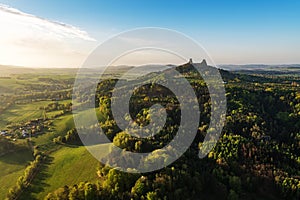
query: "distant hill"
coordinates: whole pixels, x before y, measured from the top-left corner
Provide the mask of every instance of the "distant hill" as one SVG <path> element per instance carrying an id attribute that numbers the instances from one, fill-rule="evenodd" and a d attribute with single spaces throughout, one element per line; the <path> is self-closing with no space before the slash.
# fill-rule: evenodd
<path id="1" fill-rule="evenodd" d="M 12 75 L 21 74 L 39 74 L 39 75 L 43 74 L 47 75 L 56 74 L 64 75 L 62 74 L 75 74 L 78 72 L 79 68 L 35 68 L 16 66 L 0 65 L 0 77 L 8 77 Z M 137 70 L 135 71 L 137 72 L 141 70 L 146 70 L 148 73 L 159 70 L 163 70 L 172 67 L 174 67 L 170 65 L 145 65 L 141 66 L 136 66 Z M 113 66 L 109 67 L 105 73 L 106 74 L 112 74 L 125 72 L 134 68 L 135 68 L 135 66 L 131 66 L 121 65 L 119 66 Z M 97 67 L 99 68 L 92 67 L 94 68 L 81 68 L 82 72 L 87 73 L 98 73 L 102 71 L 107 68 L 101 67 Z"/>
<path id="2" fill-rule="evenodd" d="M 246 74 L 258 74 L 273 75 L 292 76 L 300 76 L 300 64 L 289 64 L 273 65 L 253 64 L 249 65 L 219 65 L 220 68 L 230 71 Z"/>
<path id="3" fill-rule="evenodd" d="M 286 64 L 274 65 L 256 64 L 252 64 L 238 65 L 231 64 L 227 65 L 219 65 L 217 66 L 223 69 L 234 71 L 247 70 L 274 70 L 276 71 L 285 69 L 296 70 L 300 70 L 300 64 Z"/>
<path id="4" fill-rule="evenodd" d="M 33 68 L 17 66 L 12 66 L 0 65 L 0 69 L 1 73 L 0 72 L 0 77 L 7 77 L 16 74 L 36 74 L 34 73 L 43 74 L 70 74 L 78 72 L 76 68 Z"/>
<path id="5" fill-rule="evenodd" d="M 240 72 L 245 73 L 250 73 L 257 72 L 261 74 L 267 74 L 300 75 L 300 64 L 289 64 L 275 65 L 255 64 L 237 65 L 231 64 L 233 65 L 217 65 L 222 75 L 224 74 L 228 75 L 228 71 Z M 0 77 L 8 77 L 12 75 L 25 74 L 37 74 L 41 75 L 43 74 L 47 75 L 56 74 L 63 75 L 67 74 L 70 75 L 74 75 L 78 72 L 79 68 L 35 68 L 16 66 L 0 65 Z M 173 65 L 153 65 L 131 66 L 123 65 L 117 66 L 113 66 L 109 67 L 105 73 L 107 75 L 112 75 L 121 74 L 135 68 L 135 75 L 137 75 L 141 72 L 145 72 L 149 73 L 157 71 L 161 71 L 166 70 L 172 68 L 176 68 L 180 70 L 188 71 L 191 67 L 190 62 L 182 65 L 177 66 Z M 99 74 L 102 70 L 107 68 L 101 67 L 97 68 L 82 68 L 81 71 L 87 74 Z"/>

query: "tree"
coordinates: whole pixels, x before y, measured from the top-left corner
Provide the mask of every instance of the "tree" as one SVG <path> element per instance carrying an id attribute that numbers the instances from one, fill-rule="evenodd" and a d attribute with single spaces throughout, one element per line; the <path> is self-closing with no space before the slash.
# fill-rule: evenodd
<path id="1" fill-rule="evenodd" d="M 239 200 L 239 196 L 238 195 L 234 190 L 230 190 L 228 197 L 228 200 Z"/>
<path id="2" fill-rule="evenodd" d="M 159 200 L 160 199 L 156 192 L 155 192 L 151 191 L 153 192 L 148 192 L 146 196 L 147 200 Z"/>
<path id="3" fill-rule="evenodd" d="M 79 190 L 77 185 L 75 185 L 70 189 L 69 193 L 68 198 L 69 196 L 69 200 L 76 200 L 80 199 L 79 196 L 80 198 L 79 194 Z"/>
<path id="4" fill-rule="evenodd" d="M 9 189 L 9 191 L 6 198 L 8 200 L 15 200 L 17 198 L 18 194 L 17 188 L 13 187 L 14 188 Z"/>
<path id="5" fill-rule="evenodd" d="M 146 178 L 148 177 L 142 176 L 136 181 L 136 182 L 134 186 L 135 187 L 132 187 L 131 191 L 132 195 L 139 197 L 146 194 L 146 193 L 149 188 L 148 189 L 146 183 L 148 179 Z"/>
<path id="6" fill-rule="evenodd" d="M 48 193 L 46 197 L 45 196 L 44 200 L 56 200 L 56 198 L 53 193 Z"/>
<path id="7" fill-rule="evenodd" d="M 238 192 L 238 194 L 241 190 L 241 179 L 239 177 L 235 176 L 230 176 L 229 179 L 229 184 L 230 186 L 233 190 Z"/>
<path id="8" fill-rule="evenodd" d="M 60 188 L 54 192 L 54 197 L 55 195 L 56 199 L 61 200 L 68 200 L 69 190 L 68 186 L 63 186 L 65 187 Z"/>
<path id="9" fill-rule="evenodd" d="M 103 183 L 103 188 L 113 196 L 118 198 L 121 199 L 125 199 L 123 198 L 127 195 L 129 195 L 130 190 L 133 186 L 137 179 L 137 175 L 135 174 L 133 174 L 121 172 L 115 169 L 110 169 L 107 176 L 106 180 Z"/>
<path id="10" fill-rule="evenodd" d="M 134 150 L 135 146 L 135 140 L 128 134 L 124 131 L 119 133 L 114 137 L 113 141 L 114 145 L 115 145 L 123 149 L 130 150 Z"/>
<path id="11" fill-rule="evenodd" d="M 85 184 L 85 188 L 84 192 L 85 196 L 85 200 L 94 200 L 96 197 L 96 189 L 95 185 L 92 184 L 88 182 L 88 183 Z"/>

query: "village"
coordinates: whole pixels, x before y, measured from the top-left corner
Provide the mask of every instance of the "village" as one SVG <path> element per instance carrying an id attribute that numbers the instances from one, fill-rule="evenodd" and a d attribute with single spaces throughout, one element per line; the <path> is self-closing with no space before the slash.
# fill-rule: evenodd
<path id="1" fill-rule="evenodd" d="M 38 119 L 31 120 L 25 123 L 21 123 L 7 126 L 7 129 L 3 130 L 0 131 L 0 136 L 10 138 L 14 140 L 18 139 L 22 139 L 31 137 L 43 133 L 43 131 L 48 129 L 49 125 L 51 125 L 51 122 L 47 119 L 38 118 Z"/>
<path id="2" fill-rule="evenodd" d="M 21 122 L 10 124 L 7 125 L 5 129 L 1 130 L 0 131 L 0 137 L 6 137 L 7 139 L 11 139 L 16 142 L 16 139 L 21 139 L 33 137 L 41 134 L 45 132 L 50 130 L 50 127 L 52 123 L 53 119 L 57 118 L 71 111 L 72 104 L 71 103 L 61 104 L 57 102 L 59 101 L 54 101 L 56 102 L 51 103 L 44 107 L 38 108 L 43 111 L 43 116 L 39 118 L 29 120 L 25 122 Z M 50 117 L 46 115 L 46 113 L 53 111 L 62 111 Z"/>

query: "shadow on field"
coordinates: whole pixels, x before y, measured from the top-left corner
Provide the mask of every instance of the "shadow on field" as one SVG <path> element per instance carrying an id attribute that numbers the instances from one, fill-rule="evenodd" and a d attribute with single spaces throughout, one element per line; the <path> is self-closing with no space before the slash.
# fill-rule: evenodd
<path id="1" fill-rule="evenodd" d="M 26 148 L 15 151 L 9 152 L 1 156 L 0 157 L 0 162 L 3 162 L 8 164 L 21 165 L 25 165 L 29 164 L 29 162 L 33 160 L 32 152 L 28 149 Z"/>

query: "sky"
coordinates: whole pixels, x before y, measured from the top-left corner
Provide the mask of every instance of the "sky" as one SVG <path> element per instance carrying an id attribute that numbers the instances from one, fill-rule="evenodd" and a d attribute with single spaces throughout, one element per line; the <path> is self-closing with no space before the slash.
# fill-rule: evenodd
<path id="1" fill-rule="evenodd" d="M 295 0 L 283 1 L 270 0 L 233 1 L 229 0 L 225 1 L 203 0 L 196 1 L 156 0 L 134 0 L 86 1 L 80 0 L 76 1 L 66 0 L 62 1 L 56 0 L 47 1 L 29 0 L 0 0 L 0 65 L 13 65 L 33 67 L 78 67 L 82 65 L 89 54 L 100 44 L 118 33 L 135 28 L 146 27 L 161 27 L 178 31 L 192 38 L 204 47 L 216 64 L 291 64 L 300 63 L 300 1 Z"/>

